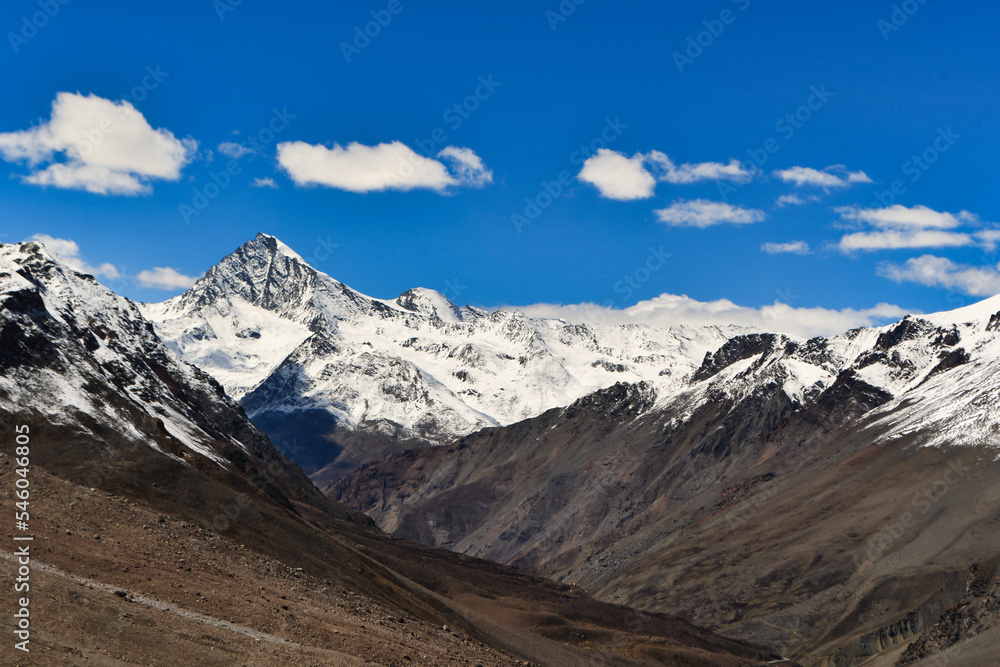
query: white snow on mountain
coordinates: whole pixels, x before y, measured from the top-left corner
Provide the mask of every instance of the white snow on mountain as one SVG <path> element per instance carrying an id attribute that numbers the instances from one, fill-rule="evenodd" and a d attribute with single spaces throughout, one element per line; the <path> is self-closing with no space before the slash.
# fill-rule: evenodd
<path id="1" fill-rule="evenodd" d="M 658 408 L 670 405 L 681 420 L 705 401 L 723 397 L 740 400 L 767 386 L 779 386 L 796 407 L 810 404 L 846 372 L 893 397 L 869 416 L 874 442 L 908 436 L 925 445 L 1000 444 L 1000 296 L 950 312 L 908 317 L 894 324 L 809 340 L 730 327 L 677 327 L 661 329 L 640 325 L 582 324 L 530 317 L 515 311 L 458 307 L 433 289 L 411 289 L 392 301 L 368 297 L 316 270 L 276 238 L 261 234 L 221 261 L 187 292 L 164 303 L 137 305 L 67 267 L 37 242 L 0 246 L 0 327 L 21 337 L 0 351 L 0 407 L 29 406 L 53 421 L 79 422 L 81 415 L 140 440 L 135 411 L 102 400 L 94 384 L 111 388 L 185 447 L 222 463 L 210 442 L 230 436 L 206 431 L 156 367 L 169 367 L 170 375 L 207 394 L 217 391 L 197 367 L 211 375 L 254 416 L 294 418 L 320 411 L 346 430 L 442 443 L 486 426 L 517 422 L 619 382 L 646 382 L 656 391 Z M 22 347 L 27 340 L 48 341 L 53 357 L 28 369 Z M 59 355 L 76 354 L 69 364 Z"/>
<path id="2" fill-rule="evenodd" d="M 221 437 L 244 449 L 244 445 L 227 434 L 208 435 L 198 423 L 197 408 L 177 397 L 176 392 L 195 392 L 225 400 L 220 391 L 203 373 L 181 361 L 166 348 L 134 303 L 99 284 L 94 277 L 76 272 L 36 241 L 12 245 L 0 244 L 0 337 L 4 338 L 0 356 L 0 409 L 26 416 L 33 412 L 52 423 L 72 425 L 96 433 L 101 428 L 109 429 L 137 443 L 160 449 L 140 432 L 136 420 L 148 420 L 147 426 L 159 424 L 182 446 L 227 466 L 212 447 Z"/>
<path id="3" fill-rule="evenodd" d="M 190 290 L 166 302 L 141 306 L 166 341 L 185 359 L 210 373 L 236 398 L 242 399 L 251 416 L 323 408 L 347 428 L 368 428 L 387 434 L 443 442 L 486 426 L 517 422 L 619 382 L 648 381 L 665 391 L 681 386 L 707 353 L 741 330 L 736 327 L 684 327 L 660 329 L 636 325 L 576 325 L 557 320 L 535 319 L 513 311 L 458 307 L 438 292 L 418 287 L 392 301 L 368 297 L 310 267 L 276 238 L 261 234 L 227 257 Z"/>
<path id="4" fill-rule="evenodd" d="M 693 384 L 681 391 L 681 401 L 670 395 L 661 396 L 661 405 L 684 406 L 676 419 L 688 417 L 700 403 L 720 394 L 740 400 L 770 382 L 780 383 L 789 399 L 801 406 L 807 405 L 835 382 L 845 371 L 892 396 L 891 400 L 871 412 L 870 423 L 875 444 L 910 435 L 923 446 L 1000 445 L 1000 295 L 960 309 L 928 315 L 910 316 L 899 322 L 881 327 L 852 330 L 838 336 L 801 341 L 778 335 L 760 351 L 739 338 L 730 341 L 717 356 L 728 347 L 746 353 L 731 352 L 734 361 L 706 378 L 695 375 Z"/>

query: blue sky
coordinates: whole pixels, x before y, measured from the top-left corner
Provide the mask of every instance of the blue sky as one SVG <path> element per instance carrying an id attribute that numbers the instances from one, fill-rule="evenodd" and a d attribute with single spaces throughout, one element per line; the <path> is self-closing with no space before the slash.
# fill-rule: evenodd
<path id="1" fill-rule="evenodd" d="M 947 310 L 1000 291 L 995 246 L 1000 207 L 994 194 L 994 156 L 999 152 L 997 8 L 969 2 L 766 3 L 750 0 L 681 3 L 535 2 L 433 4 L 410 0 L 341 3 L 199 0 L 100 7 L 78 0 L 13 1 L 0 8 L 3 104 L 0 108 L 0 198 L 0 242 L 45 235 L 76 260 L 103 271 L 103 282 L 137 300 L 162 300 L 260 230 L 278 236 L 318 268 L 368 294 L 388 298 L 416 285 L 437 289 L 456 301 L 484 306 L 591 303 L 622 310 L 664 295 L 688 295 L 692 309 L 724 298 L 751 310 L 781 302 L 801 311 L 852 309 L 844 323 L 863 323 L 903 312 Z M 97 131 L 94 151 L 79 146 L 87 131 Z M 99 121 L 123 112 L 103 134 Z M 135 108 L 125 119 L 123 98 Z"/>

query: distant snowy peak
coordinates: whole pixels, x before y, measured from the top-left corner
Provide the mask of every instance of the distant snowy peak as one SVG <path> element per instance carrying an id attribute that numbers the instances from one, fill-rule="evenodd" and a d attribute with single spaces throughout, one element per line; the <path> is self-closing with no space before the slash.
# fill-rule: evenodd
<path id="1" fill-rule="evenodd" d="M 321 410 L 333 416 L 340 428 L 378 430 L 440 443 L 490 424 L 509 424 L 570 403 L 588 393 L 622 382 L 650 382 L 663 392 L 680 386 L 705 355 L 741 330 L 737 327 L 679 327 L 667 330 L 635 325 L 585 325 L 531 318 L 513 310 L 489 311 L 467 306 L 459 308 L 441 293 L 425 288 L 410 289 L 392 301 L 369 297 L 316 270 L 271 235 L 259 234 L 213 267 L 193 288 L 166 303 L 142 305 L 144 314 L 155 322 L 160 335 L 184 358 L 212 375 L 257 418 L 306 414 Z"/>
<path id="2" fill-rule="evenodd" d="M 1000 297 L 948 313 L 914 317 L 883 327 L 853 330 L 839 336 L 804 340 L 780 334 L 757 333 L 737 326 L 679 326 L 663 329 L 641 325 L 577 324 L 529 317 L 517 311 L 458 307 L 438 291 L 415 287 L 391 301 L 369 297 L 309 266 L 297 254 L 271 235 L 260 234 L 213 267 L 192 289 L 167 302 L 141 307 L 163 337 L 183 358 L 214 376 L 261 423 L 276 424 L 274 433 L 300 435 L 297 424 L 323 422 L 323 430 L 312 433 L 314 443 L 329 440 L 334 429 L 377 433 L 399 439 L 415 438 L 441 443 L 491 424 L 512 424 L 618 383 L 648 383 L 661 406 L 681 397 L 692 406 L 722 394 L 739 401 L 768 387 L 780 387 L 795 406 L 809 405 L 845 373 L 895 397 L 905 395 L 933 375 L 943 373 L 976 355 L 992 317 L 1000 308 Z"/>
<path id="3" fill-rule="evenodd" d="M 38 295 L 50 316 L 63 323 L 90 329 L 90 335 L 107 334 L 103 337 L 108 348 L 123 348 L 152 336 L 152 327 L 144 321 L 138 309 L 131 301 L 115 294 L 100 284 L 93 276 L 73 270 L 37 241 L 0 246 L 0 296 L 28 290 Z"/>

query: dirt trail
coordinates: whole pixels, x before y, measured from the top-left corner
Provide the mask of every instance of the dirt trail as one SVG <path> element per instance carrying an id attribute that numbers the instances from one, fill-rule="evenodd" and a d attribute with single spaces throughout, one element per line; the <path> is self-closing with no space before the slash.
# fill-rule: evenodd
<path id="1" fill-rule="evenodd" d="M 53 566 L 31 559 L 32 572 L 42 572 L 63 578 L 95 590 L 99 590 L 134 603 L 171 613 L 183 618 L 244 635 L 255 640 L 288 646 L 313 653 L 321 652 L 326 659 L 335 660 L 330 664 L 350 666 L 366 664 L 370 665 L 377 664 L 335 651 L 304 646 L 277 636 L 261 632 L 241 625 L 189 610 L 119 587 L 110 585 L 65 572 Z M 0 549 L 0 558 L 16 562 L 17 558 L 14 554 Z"/>

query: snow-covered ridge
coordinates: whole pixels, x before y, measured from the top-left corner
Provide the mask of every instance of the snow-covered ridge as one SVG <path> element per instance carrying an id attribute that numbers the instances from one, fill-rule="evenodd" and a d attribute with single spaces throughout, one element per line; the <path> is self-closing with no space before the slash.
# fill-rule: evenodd
<path id="1" fill-rule="evenodd" d="M 5 343 L 0 355 L 0 408 L 22 414 L 27 410 L 55 423 L 87 428 L 96 423 L 138 443 L 159 449 L 140 429 L 153 426 L 169 434 L 177 444 L 224 466 L 229 464 L 214 448 L 221 440 L 246 450 L 246 445 L 229 435 L 206 432 L 212 430 L 194 400 L 228 401 L 203 373 L 180 360 L 167 349 L 134 303 L 100 285 L 92 276 L 75 272 L 37 241 L 11 245 L 0 244 L 0 327 Z M 176 391 L 187 395 L 186 399 L 177 398 Z"/>
<path id="2" fill-rule="evenodd" d="M 1000 445 L 1000 295 L 967 307 L 929 315 L 909 316 L 896 323 L 879 327 L 852 330 L 838 336 L 800 341 L 773 334 L 764 342 L 757 341 L 758 336 L 732 338 L 697 371 L 690 387 L 681 392 L 688 408 L 677 417 L 682 419 L 710 396 L 723 394 L 740 399 L 770 383 L 778 383 L 793 402 L 803 407 L 817 398 L 846 372 L 893 397 L 871 413 L 873 430 L 879 432 L 878 443 L 909 435 L 925 446 Z"/>
<path id="3" fill-rule="evenodd" d="M 366 429 L 396 438 L 415 437 L 439 443 L 487 426 L 520 421 L 620 382 L 647 382 L 657 394 L 657 407 L 672 404 L 679 420 L 703 402 L 723 395 L 739 400 L 767 386 L 780 386 L 794 405 L 807 406 L 847 372 L 895 398 L 884 410 L 895 421 L 889 436 L 935 425 L 944 439 L 967 441 L 980 431 L 967 426 L 979 419 L 994 420 L 994 408 L 960 397 L 972 382 L 990 392 L 992 367 L 1000 355 L 990 321 L 1000 309 L 1000 296 L 955 311 L 912 317 L 881 327 L 852 330 L 838 336 L 803 340 L 781 334 L 764 334 L 737 327 L 676 327 L 661 329 L 638 325 L 572 324 L 559 320 L 531 318 L 517 311 L 458 307 L 434 290 L 416 288 L 392 300 L 371 298 L 316 270 L 274 237 L 261 234 L 221 261 L 189 291 L 167 302 L 141 306 L 162 337 L 184 358 L 216 377 L 253 417 L 324 411 L 345 429 Z M 944 423 L 948 407 L 941 402 L 961 406 L 963 428 L 954 438 Z"/>
<path id="4" fill-rule="evenodd" d="M 182 357 L 211 374 L 255 416 L 267 412 L 292 412 L 319 408 L 333 414 L 345 428 L 370 427 L 440 443 L 489 425 L 507 424 L 533 416 L 619 382 L 648 381 L 663 392 L 677 390 L 706 354 L 740 331 L 738 327 L 680 327 L 663 329 L 634 325 L 576 325 L 557 320 L 535 319 L 513 311 L 458 307 L 433 289 L 415 288 L 390 301 L 369 297 L 310 267 L 276 238 L 261 234 L 224 259 L 190 290 L 166 302 L 142 305 L 143 313 L 156 324 L 158 332 Z"/>

